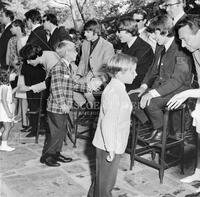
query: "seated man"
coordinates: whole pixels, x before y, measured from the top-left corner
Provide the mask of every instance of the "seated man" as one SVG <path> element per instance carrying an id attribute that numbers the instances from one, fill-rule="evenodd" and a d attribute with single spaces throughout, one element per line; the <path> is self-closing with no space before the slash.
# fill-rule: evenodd
<path id="1" fill-rule="evenodd" d="M 142 96 L 140 102 L 140 107 L 145 110 L 147 114 L 153 125 L 154 131 L 151 137 L 147 140 L 154 141 L 160 141 L 162 135 L 163 125 L 163 108 L 167 103 L 171 97 L 178 93 L 182 91 L 190 88 L 191 81 L 192 77 L 191 68 L 192 63 L 191 60 L 184 52 L 176 42 L 174 36 L 173 25 L 173 21 L 169 16 L 165 15 L 161 15 L 154 18 L 150 23 L 149 27 L 154 33 L 155 38 L 157 42 L 160 46 L 156 50 L 154 62 L 147 72 L 140 88 L 133 91 L 139 93 L 139 97 Z"/>
<path id="2" fill-rule="evenodd" d="M 112 44 L 100 36 L 101 32 L 101 30 L 100 26 L 97 21 L 93 20 L 89 20 L 91 21 L 86 22 L 84 26 L 84 33 L 86 40 L 83 42 L 82 47 L 82 53 L 79 64 L 77 72 L 77 79 L 81 79 L 85 80 L 89 82 L 92 78 L 95 78 L 99 76 L 102 65 L 106 64 L 110 58 L 114 55 L 114 49 Z M 95 99 L 92 94 L 88 92 L 85 96 L 90 104 L 92 107 Z"/>

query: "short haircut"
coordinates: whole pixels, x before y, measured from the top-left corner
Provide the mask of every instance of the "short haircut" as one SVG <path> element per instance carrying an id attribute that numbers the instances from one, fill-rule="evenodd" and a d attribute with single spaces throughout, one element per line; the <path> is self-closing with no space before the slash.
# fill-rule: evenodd
<path id="1" fill-rule="evenodd" d="M 42 21 L 41 15 L 39 11 L 36 9 L 32 9 L 28 11 L 25 13 L 26 20 L 30 20 L 29 19 L 34 23 L 38 22 L 41 23 Z"/>
<path id="2" fill-rule="evenodd" d="M 46 20 L 51 22 L 53 24 L 57 26 L 58 25 L 58 21 L 56 15 L 51 13 L 48 13 L 46 14 L 42 17 L 47 19 Z"/>
<path id="3" fill-rule="evenodd" d="M 57 49 L 61 49 L 67 46 L 67 47 L 71 48 L 75 48 L 75 44 L 71 41 L 67 40 L 64 40 L 58 43 L 57 44 L 55 48 Z"/>
<path id="4" fill-rule="evenodd" d="M 9 69 L 5 68 L 1 68 L 0 71 L 0 85 L 8 85 L 10 83 L 9 80 L 9 73 L 10 75 Z"/>
<path id="5" fill-rule="evenodd" d="M 141 9 L 138 9 L 134 11 L 133 15 L 136 14 L 142 15 L 143 16 L 143 20 L 146 19 L 147 19 L 147 12 L 145 10 Z"/>
<path id="6" fill-rule="evenodd" d="M 101 33 L 101 28 L 99 23 L 95 20 L 90 20 L 86 22 L 84 26 L 84 31 L 88 31 L 86 30 L 92 31 L 92 32 L 97 34 L 100 35 Z"/>
<path id="7" fill-rule="evenodd" d="M 102 71 L 105 73 L 107 73 L 113 77 L 116 76 L 117 73 L 121 71 L 124 72 L 125 72 L 133 67 L 136 69 L 137 59 L 136 57 L 130 56 L 126 54 L 120 53 L 116 53 L 118 54 L 113 55 L 110 60 L 109 60 L 105 66 L 103 66 Z"/>
<path id="8" fill-rule="evenodd" d="M 124 17 L 122 18 L 121 18 L 118 24 L 118 29 L 124 30 L 128 32 L 133 36 L 137 36 L 139 35 L 138 30 L 138 28 L 137 23 L 132 19 L 134 18 L 128 17 Z"/>
<path id="9" fill-rule="evenodd" d="M 22 20 L 18 19 L 14 20 L 11 24 L 11 25 L 16 27 L 20 27 L 21 30 L 23 34 L 26 34 L 25 28 L 25 24 Z"/>
<path id="10" fill-rule="evenodd" d="M 148 32 L 153 33 L 157 30 L 159 30 L 161 35 L 166 35 L 168 37 L 173 37 L 175 32 L 174 31 L 174 27 L 172 22 L 172 18 L 166 14 L 162 14 L 158 16 L 157 16 L 150 20 L 150 24 L 148 25 L 147 30 Z"/>
<path id="11" fill-rule="evenodd" d="M 200 29 L 200 15 L 195 15 L 189 14 L 191 15 L 188 15 L 181 20 L 177 23 L 176 28 L 177 30 L 183 27 L 188 26 L 189 26 L 189 27 L 194 34 L 196 34 Z"/>
<path id="12" fill-rule="evenodd" d="M 3 12 L 7 18 L 8 16 L 12 22 L 14 19 L 14 13 L 12 11 L 5 9 L 3 9 Z"/>
<path id="13" fill-rule="evenodd" d="M 43 52 L 40 46 L 35 45 L 31 44 L 26 44 L 20 51 L 20 55 L 23 59 L 24 60 L 34 60 L 38 57 L 42 56 Z"/>

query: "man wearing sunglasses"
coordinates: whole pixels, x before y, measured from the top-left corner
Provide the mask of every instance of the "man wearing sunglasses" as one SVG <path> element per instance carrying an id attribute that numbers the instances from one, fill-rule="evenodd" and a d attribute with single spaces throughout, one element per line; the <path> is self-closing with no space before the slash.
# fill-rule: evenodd
<path id="1" fill-rule="evenodd" d="M 156 41 L 152 38 L 150 33 L 146 31 L 147 16 L 147 12 L 146 11 L 142 9 L 139 9 L 135 11 L 133 15 L 133 20 L 137 23 L 138 31 L 140 38 L 141 38 L 149 44 L 151 45 L 153 51 L 155 52 L 156 46 Z"/>
<path id="2" fill-rule="evenodd" d="M 173 18 L 173 24 L 176 25 L 179 20 L 183 18 L 186 14 L 184 11 L 184 5 L 185 7 L 184 0 L 166 0 L 164 4 L 162 5 L 165 9 L 168 15 Z"/>
<path id="3" fill-rule="evenodd" d="M 50 35 L 48 42 L 49 48 L 49 50 L 55 50 L 56 44 L 64 40 L 71 40 L 71 38 L 67 32 L 64 26 L 59 26 L 58 28 L 58 23 L 56 15 L 52 14 L 53 13 L 48 13 L 43 16 L 43 26 L 46 31 L 50 33 L 49 35 Z"/>
<path id="4" fill-rule="evenodd" d="M 118 27 L 117 35 L 122 43 L 123 43 L 127 44 L 122 48 L 122 52 L 131 56 L 137 57 L 138 61 L 136 69 L 138 75 L 137 75 L 132 84 L 126 85 L 126 88 L 128 92 L 131 90 L 138 88 L 140 86 L 143 79 L 150 66 L 153 61 L 154 55 L 153 51 L 150 45 L 142 39 L 139 36 L 137 23 L 130 17 L 125 17 L 120 20 Z"/>

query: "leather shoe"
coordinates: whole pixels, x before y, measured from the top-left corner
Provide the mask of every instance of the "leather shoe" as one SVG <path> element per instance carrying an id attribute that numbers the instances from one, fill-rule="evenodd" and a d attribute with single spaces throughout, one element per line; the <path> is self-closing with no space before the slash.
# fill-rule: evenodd
<path id="1" fill-rule="evenodd" d="M 60 154 L 58 155 L 57 155 L 55 159 L 57 160 L 55 161 L 64 162 L 62 163 L 67 163 L 72 161 L 72 158 L 69 158 L 64 156 Z"/>
<path id="2" fill-rule="evenodd" d="M 54 158 L 49 156 L 50 157 L 48 157 L 44 160 L 40 159 L 41 163 L 43 163 L 47 165 L 48 166 L 53 167 L 57 167 L 61 165 L 58 163 L 57 162 Z"/>
<path id="3" fill-rule="evenodd" d="M 35 133 L 31 132 L 24 137 L 35 137 L 37 135 Z"/>
<path id="4" fill-rule="evenodd" d="M 162 136 L 162 134 L 161 131 L 160 131 L 156 129 L 157 130 L 154 130 L 150 136 L 150 137 L 144 139 L 147 141 L 154 140 L 152 139 L 158 138 L 157 135 L 159 135 L 160 132 Z"/>

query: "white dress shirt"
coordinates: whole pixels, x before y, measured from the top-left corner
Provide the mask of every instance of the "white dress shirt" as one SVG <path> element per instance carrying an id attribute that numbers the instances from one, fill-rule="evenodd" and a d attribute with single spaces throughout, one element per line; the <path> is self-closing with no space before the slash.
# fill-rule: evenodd
<path id="1" fill-rule="evenodd" d="M 93 145 L 98 148 L 107 151 L 113 151 L 117 154 L 121 154 L 124 153 L 127 145 L 130 129 L 130 118 L 132 109 L 132 105 L 129 97 L 126 91 L 125 85 L 119 80 L 113 77 L 112 79 L 103 92 L 101 101 L 100 112 L 97 127 L 93 141 Z"/>

